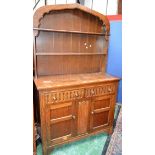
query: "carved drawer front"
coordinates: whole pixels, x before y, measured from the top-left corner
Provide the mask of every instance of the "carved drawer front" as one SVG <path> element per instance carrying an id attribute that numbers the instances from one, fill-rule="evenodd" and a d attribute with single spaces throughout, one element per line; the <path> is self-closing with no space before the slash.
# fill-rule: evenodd
<path id="1" fill-rule="evenodd" d="M 113 84 L 107 84 L 105 85 L 94 87 L 87 88 L 85 94 L 86 97 L 89 97 L 101 95 L 108 95 L 109 93 L 109 95 L 115 92 L 115 85 Z"/>
<path id="2" fill-rule="evenodd" d="M 60 91 L 54 92 L 50 92 L 45 95 L 46 99 L 46 102 L 47 104 L 56 103 L 62 102 L 69 101 L 77 99 L 80 99 L 84 97 L 84 89 L 78 89 L 74 90 L 70 90 Z"/>

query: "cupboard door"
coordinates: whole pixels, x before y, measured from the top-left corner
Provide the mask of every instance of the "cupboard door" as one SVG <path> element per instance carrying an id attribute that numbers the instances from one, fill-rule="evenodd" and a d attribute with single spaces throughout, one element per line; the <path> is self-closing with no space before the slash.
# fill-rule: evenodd
<path id="1" fill-rule="evenodd" d="M 91 131 L 92 131 L 104 128 L 105 127 L 110 125 L 111 108 L 112 102 L 112 98 L 109 96 L 104 96 L 99 97 L 95 97 L 92 99 L 90 117 L 90 127 Z"/>
<path id="2" fill-rule="evenodd" d="M 85 100 L 83 101 L 78 101 L 77 116 L 77 133 L 78 135 L 87 133 L 88 132 L 89 122 L 89 110 L 90 112 L 89 107 L 90 107 L 89 104 L 90 103 L 89 100 Z"/>
<path id="3" fill-rule="evenodd" d="M 61 142 L 69 139 L 74 135 L 75 131 L 75 114 L 74 109 L 75 111 L 74 105 L 76 105 L 72 102 L 69 102 L 65 103 L 61 103 L 53 105 L 48 105 L 47 111 L 46 113 L 47 133 L 47 137 L 49 146 L 53 144 Z"/>

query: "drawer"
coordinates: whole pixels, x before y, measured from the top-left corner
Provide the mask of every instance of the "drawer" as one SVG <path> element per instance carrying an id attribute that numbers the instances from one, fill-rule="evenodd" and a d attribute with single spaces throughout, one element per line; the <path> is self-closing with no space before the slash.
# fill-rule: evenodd
<path id="1" fill-rule="evenodd" d="M 64 90 L 52 91 L 47 92 L 43 95 L 45 95 L 46 104 L 52 104 L 62 102 L 71 101 L 84 98 L 84 97 L 88 98 L 88 97 L 104 95 L 109 95 L 114 93 L 115 91 L 115 87 L 116 87 L 114 83 L 109 83 L 111 84 L 107 84 L 95 86 L 91 86 L 83 88 L 75 89 L 71 89 L 67 90 L 69 89 Z"/>
<path id="2" fill-rule="evenodd" d="M 84 89 L 75 89 L 73 90 L 56 91 L 48 92 L 45 94 L 46 99 L 46 103 L 49 104 L 53 103 L 64 102 L 73 100 L 80 99 L 84 97 Z"/>
<path id="3" fill-rule="evenodd" d="M 103 95 L 109 95 L 114 93 L 115 91 L 115 84 L 104 84 L 106 85 L 101 85 L 99 86 L 86 88 L 85 95 L 85 97 L 89 97 Z"/>

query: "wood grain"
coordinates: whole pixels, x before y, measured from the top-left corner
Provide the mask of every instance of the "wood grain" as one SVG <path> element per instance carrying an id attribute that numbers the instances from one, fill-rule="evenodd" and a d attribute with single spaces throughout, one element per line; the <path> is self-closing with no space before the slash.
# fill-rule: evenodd
<path id="1" fill-rule="evenodd" d="M 99 13 L 78 4 L 71 4 L 67 5 L 45 6 L 38 9 L 34 15 L 34 49 L 33 47 L 34 55 L 34 95 L 35 115 L 36 119 L 41 126 L 41 134 L 43 151 L 43 155 L 48 155 L 53 148 L 60 145 L 75 141 L 88 136 L 103 132 L 112 133 L 113 126 L 114 110 L 116 100 L 119 78 L 109 75 L 105 72 L 107 63 L 108 49 L 110 26 L 107 17 Z"/>
<path id="2" fill-rule="evenodd" d="M 78 104 L 78 117 L 77 132 L 78 134 L 82 134 L 87 132 L 88 130 L 87 126 L 88 128 L 88 124 L 89 110 L 89 101 L 79 101 Z"/>

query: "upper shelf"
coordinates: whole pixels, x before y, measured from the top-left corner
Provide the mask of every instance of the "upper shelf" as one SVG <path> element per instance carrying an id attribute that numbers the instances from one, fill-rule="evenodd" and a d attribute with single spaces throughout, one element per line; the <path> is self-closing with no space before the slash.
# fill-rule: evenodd
<path id="1" fill-rule="evenodd" d="M 83 55 L 103 55 L 107 54 L 103 52 L 101 53 L 45 53 L 39 52 L 35 54 L 38 56 L 51 56 L 49 55 L 54 56 L 64 56 L 67 55 L 65 56 L 76 55 L 80 55 L 78 56 Z"/>
<path id="2" fill-rule="evenodd" d="M 33 30 L 45 31 L 50 32 L 55 32 L 68 33 L 82 34 L 96 35 L 100 35 L 103 36 L 107 35 L 105 33 L 101 33 L 91 32 L 87 32 L 75 31 L 61 30 L 50 29 L 38 28 L 33 28 Z M 109 35 L 108 34 L 108 36 L 109 36 Z"/>

